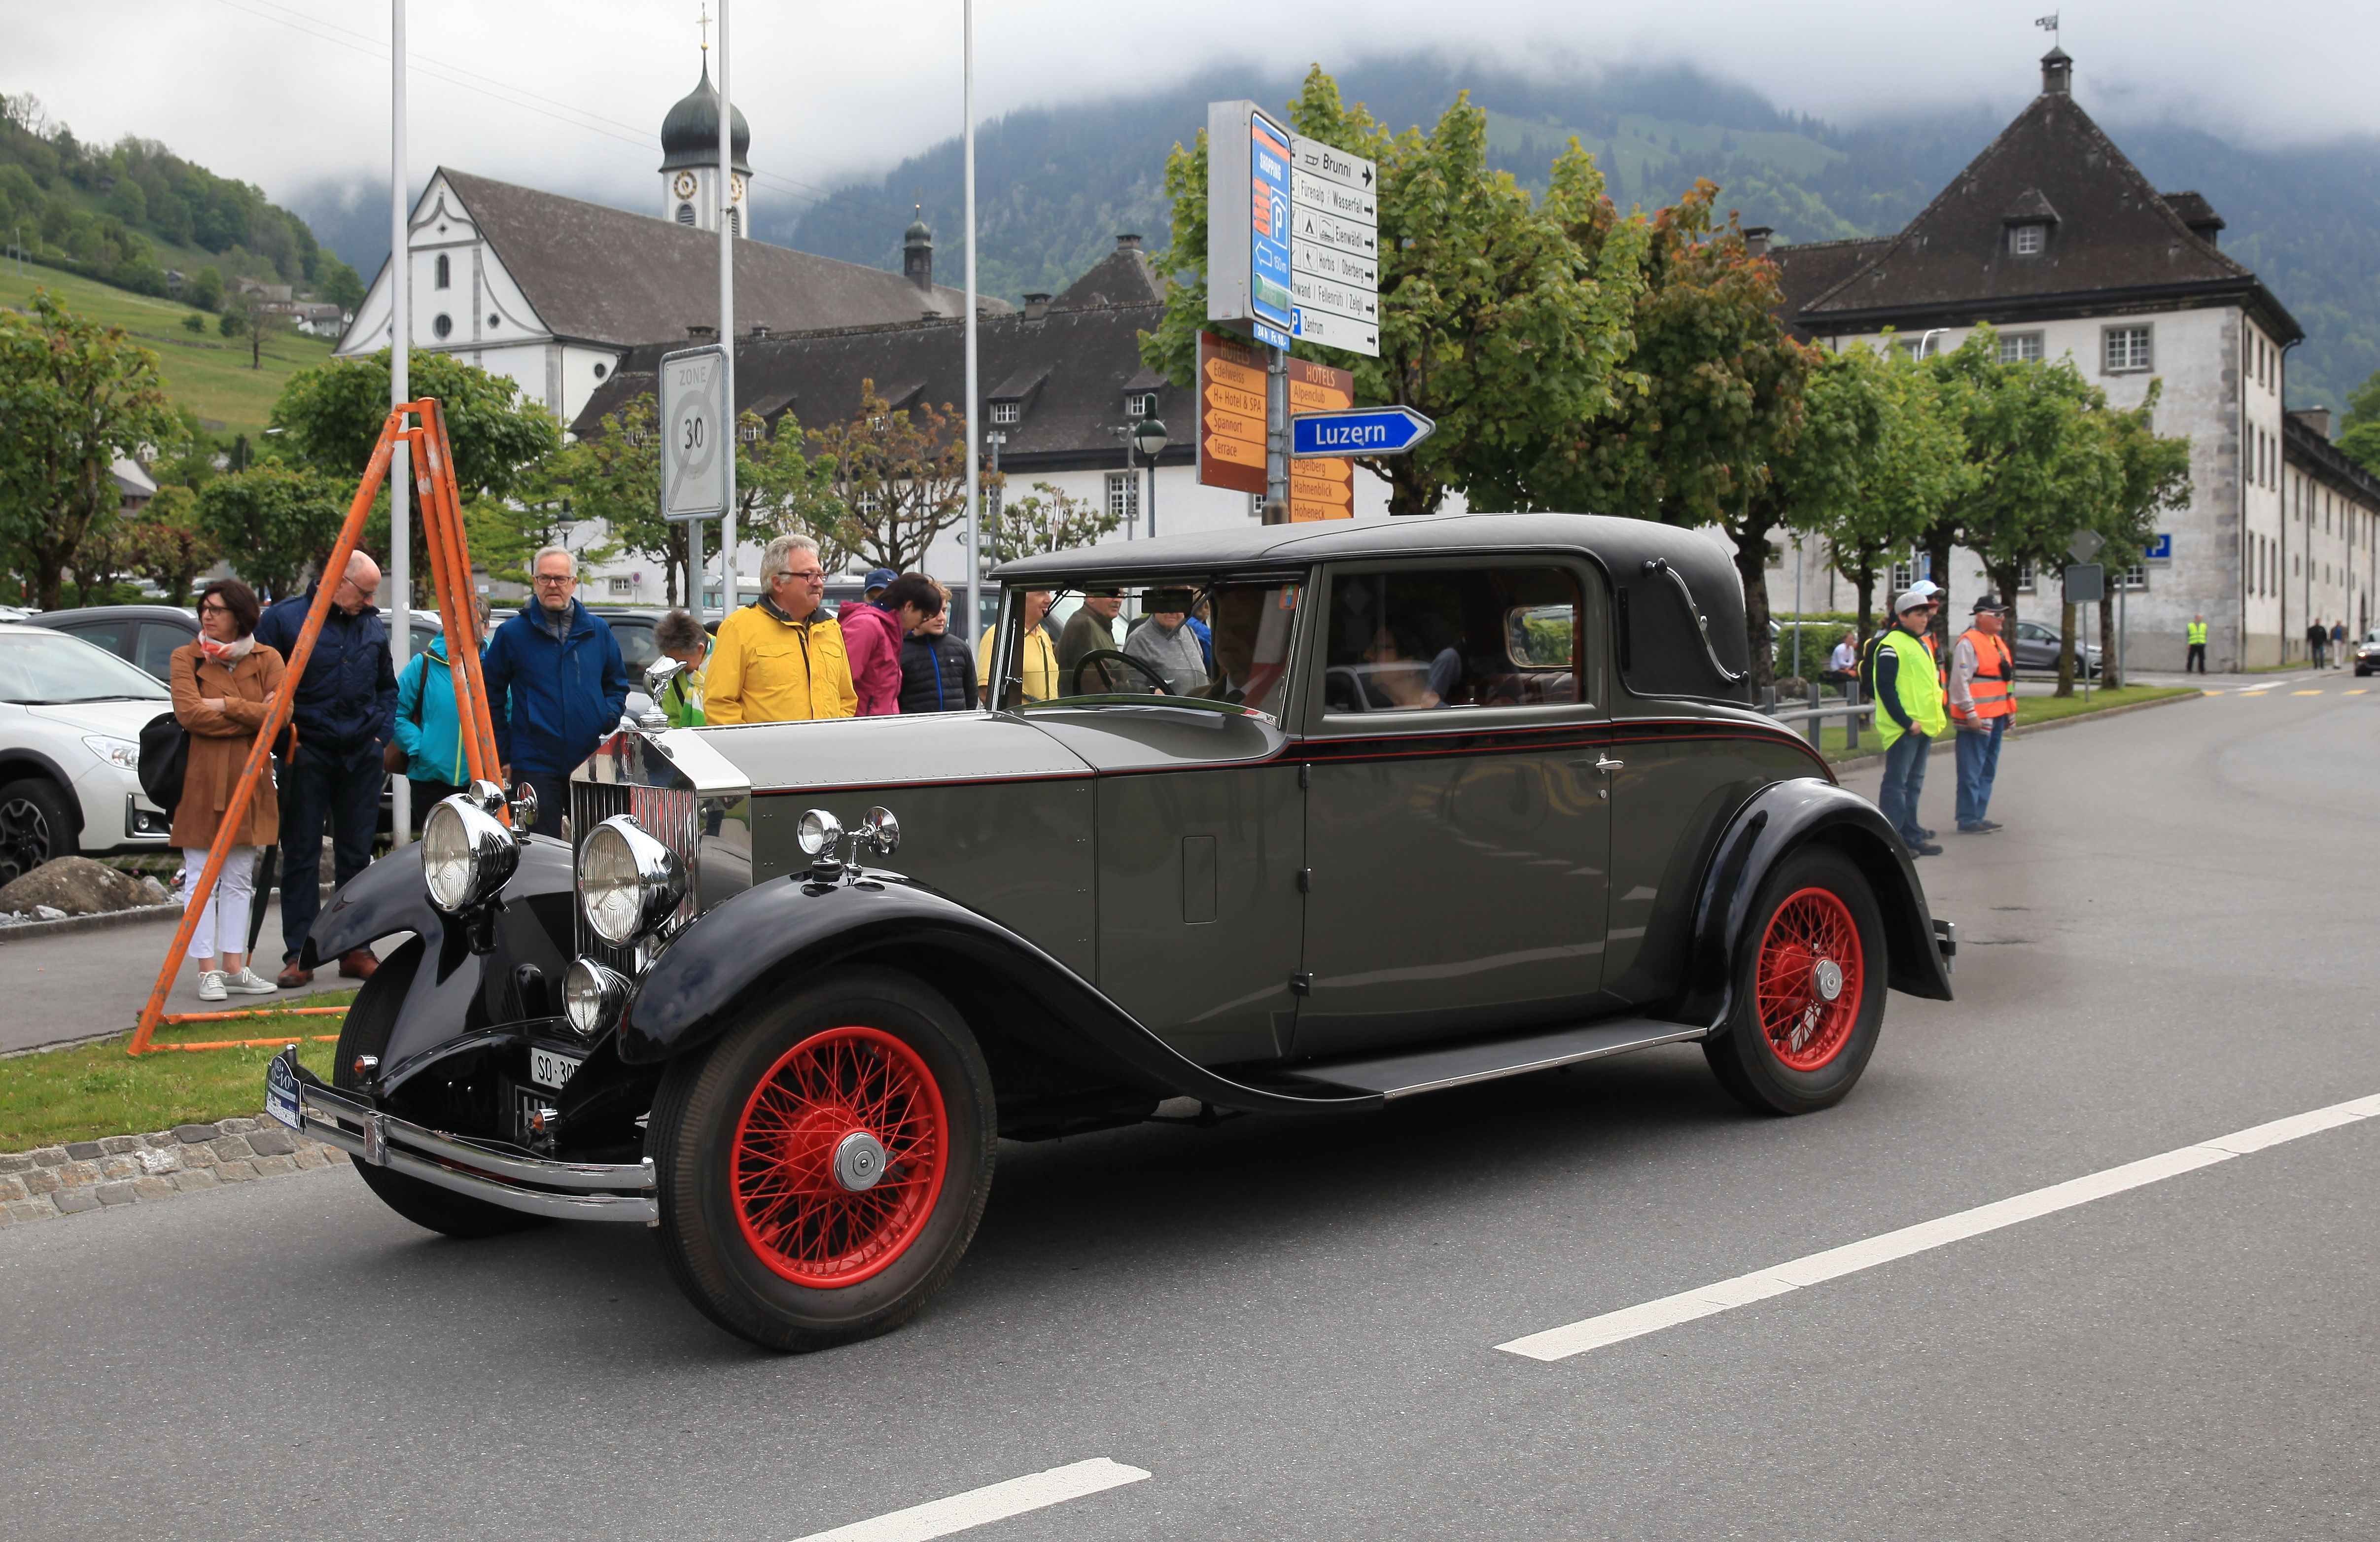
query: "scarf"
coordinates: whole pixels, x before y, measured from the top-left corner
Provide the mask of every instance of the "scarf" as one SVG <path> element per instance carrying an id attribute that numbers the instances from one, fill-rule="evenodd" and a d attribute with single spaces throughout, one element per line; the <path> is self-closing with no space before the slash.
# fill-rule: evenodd
<path id="1" fill-rule="evenodd" d="M 255 638 L 252 633 L 227 643 L 220 641 L 201 633 L 196 641 L 205 659 L 221 664 L 227 670 L 234 668 L 246 657 L 254 645 Z"/>

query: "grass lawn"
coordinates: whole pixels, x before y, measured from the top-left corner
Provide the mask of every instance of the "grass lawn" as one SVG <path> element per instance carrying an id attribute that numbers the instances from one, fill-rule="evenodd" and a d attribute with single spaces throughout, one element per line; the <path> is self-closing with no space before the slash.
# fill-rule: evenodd
<path id="1" fill-rule="evenodd" d="M 19 1150 L 111 1135 L 148 1133 L 184 1123 L 256 1115 L 263 1105 L 263 1069 L 275 1048 L 156 1052 L 136 1059 L 127 1055 L 128 1034 L 73 1048 L 0 1060 L 0 1150 Z M 312 1036 L 338 1032 L 340 1017 L 282 1015 L 160 1028 L 156 1042 L 202 1042 L 285 1035 L 302 1041 L 301 1061 L 316 1074 L 329 1080 L 334 1044 L 310 1042 Z M 308 1006 L 344 1005 L 353 993 L 330 993 L 305 998 Z"/>
<path id="2" fill-rule="evenodd" d="M 2201 694 L 2197 687 L 2133 686 L 2112 691 L 2093 688 L 2089 703 L 2084 702 L 2079 684 L 2072 698 L 2025 696 L 2019 698 L 2018 726 L 2069 718 L 2153 700 Z M 1876 739 L 1872 730 L 1863 728 L 1860 747 L 1855 752 L 1845 749 L 1843 729 L 1839 721 L 1828 723 L 1821 749 L 1829 760 L 1876 753 Z"/>
<path id="3" fill-rule="evenodd" d="M 28 308 L 35 289 L 47 289 L 75 313 L 125 329 L 157 355 L 160 372 L 170 399 L 198 413 L 204 426 L 218 431 L 260 433 L 285 382 L 298 371 L 318 366 L 329 358 L 334 340 L 284 332 L 267 339 L 261 370 L 251 370 L 247 338 L 224 339 L 214 331 L 215 317 L 207 315 L 208 330 L 202 335 L 185 331 L 181 319 L 194 311 L 179 302 L 136 294 L 57 270 L 29 265 L 24 278 L 10 273 L 0 278 L 0 302 L 17 309 Z"/>

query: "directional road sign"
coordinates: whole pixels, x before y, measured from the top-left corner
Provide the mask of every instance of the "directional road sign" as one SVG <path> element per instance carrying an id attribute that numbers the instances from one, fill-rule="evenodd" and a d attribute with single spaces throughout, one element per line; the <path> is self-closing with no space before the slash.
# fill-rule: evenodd
<path id="1" fill-rule="evenodd" d="M 727 506 L 726 477 L 729 461 L 722 450 L 730 443 L 729 417 L 724 397 L 727 372 L 723 349 L 717 345 L 669 353 L 661 361 L 660 420 L 663 430 L 661 510 L 665 519 L 689 521 L 723 516 Z"/>
<path id="2" fill-rule="evenodd" d="M 1208 320 L 1254 333 L 1259 340 L 1286 349 L 1293 320 L 1291 225 L 1293 210 L 1291 135 L 1285 126 L 1249 100 L 1208 103 L 1208 178 L 1213 192 L 1208 227 Z"/>
<path id="3" fill-rule="evenodd" d="M 1294 312 L 1291 333 L 1295 339 L 1371 357 L 1378 357 L 1378 330 L 1376 323 L 1342 317 L 1324 310 L 1306 310 L 1301 308 Z"/>
<path id="4" fill-rule="evenodd" d="M 1303 414 L 1292 418 L 1292 456 L 1298 458 L 1403 454 L 1434 431 L 1435 421 L 1409 407 L 1398 406 Z"/>
<path id="5" fill-rule="evenodd" d="M 1378 354 L 1378 172 L 1374 163 L 1301 135 L 1292 140 L 1291 285 L 1296 307 L 1291 331 L 1298 340 L 1373 357 Z"/>

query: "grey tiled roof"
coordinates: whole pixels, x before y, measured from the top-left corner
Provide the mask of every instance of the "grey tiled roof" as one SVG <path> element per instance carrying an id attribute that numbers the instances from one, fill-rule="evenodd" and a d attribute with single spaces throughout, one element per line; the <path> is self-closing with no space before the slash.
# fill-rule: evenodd
<path id="1" fill-rule="evenodd" d="M 443 176 L 547 327 L 562 337 L 622 346 L 667 338 L 684 342 L 688 325 L 717 323 L 718 236 L 659 219 L 441 167 Z M 739 329 L 756 323 L 788 331 L 918 320 L 925 311 L 954 317 L 964 310 L 964 292 L 942 285 L 923 291 L 899 274 L 745 238 L 735 243 L 735 307 Z M 987 309 L 1006 310 L 1005 302 L 978 297 Z"/>
<path id="2" fill-rule="evenodd" d="M 1889 248 L 1892 237 L 1883 237 L 1772 246 L 1767 254 L 1776 266 L 1783 299 L 1781 312 L 1790 327 L 1806 336 L 1806 329 L 1795 323 L 1803 309 Z"/>

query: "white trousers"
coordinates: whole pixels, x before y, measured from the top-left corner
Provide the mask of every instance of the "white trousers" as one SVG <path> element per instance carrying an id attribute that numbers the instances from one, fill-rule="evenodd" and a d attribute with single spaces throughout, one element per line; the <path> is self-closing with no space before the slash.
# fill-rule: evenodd
<path id="1" fill-rule="evenodd" d="M 224 867 L 201 911 L 188 948 L 188 956 L 197 959 L 218 958 L 225 953 L 246 953 L 258 847 L 237 845 L 228 852 Z M 185 868 L 184 906 L 208 859 L 208 850 L 184 848 Z"/>

